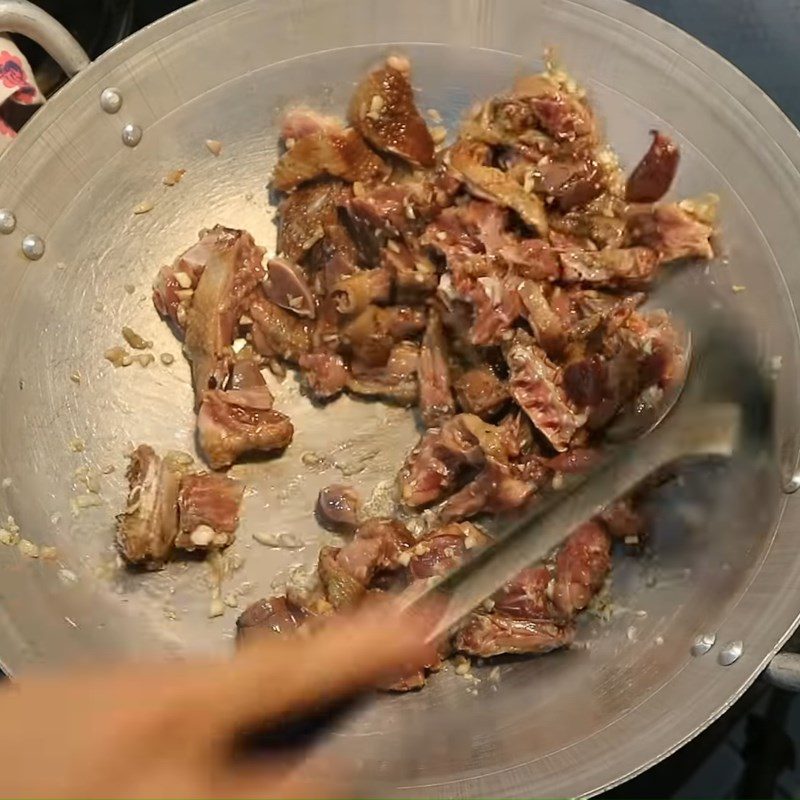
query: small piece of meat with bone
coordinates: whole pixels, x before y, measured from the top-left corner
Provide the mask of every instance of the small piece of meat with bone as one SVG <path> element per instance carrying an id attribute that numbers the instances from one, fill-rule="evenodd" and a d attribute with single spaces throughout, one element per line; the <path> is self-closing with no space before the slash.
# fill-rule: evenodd
<path id="1" fill-rule="evenodd" d="M 277 191 L 290 191 L 304 183 L 328 175 L 350 182 L 382 179 L 388 172 L 387 165 L 366 143 L 359 133 L 350 127 L 345 129 L 317 131 L 301 138 L 281 156 L 274 169 L 272 184 Z"/>
<path id="2" fill-rule="evenodd" d="M 276 247 L 278 253 L 293 261 L 300 261 L 309 250 L 322 239 L 328 226 L 338 225 L 338 206 L 352 195 L 349 186 L 337 181 L 324 181 L 301 187 L 282 199 L 278 208 L 278 233 Z"/>
<path id="3" fill-rule="evenodd" d="M 611 539 L 604 527 L 596 521 L 590 521 L 583 524 L 567 538 L 558 553 L 556 560 L 556 577 L 552 592 L 553 604 L 565 617 L 570 618 L 587 606 L 595 594 L 600 590 L 611 567 Z"/>
<path id="4" fill-rule="evenodd" d="M 392 276 L 388 269 L 376 268 L 359 271 L 342 278 L 330 287 L 329 293 L 339 313 L 346 315 L 355 315 L 360 313 L 372 304 L 386 304 L 390 301 L 392 286 Z"/>
<path id="5" fill-rule="evenodd" d="M 205 390 L 219 388 L 227 375 L 231 344 L 247 298 L 265 277 L 262 262 L 264 249 L 256 246 L 250 234 L 243 231 L 230 231 L 224 249 L 214 248 L 199 281 L 187 314 L 185 352 L 191 364 L 196 404 L 198 407 Z"/>
<path id="6" fill-rule="evenodd" d="M 498 613 L 474 613 L 456 635 L 453 647 L 458 651 L 474 656 L 487 658 L 503 654 L 542 654 L 567 646 L 574 640 L 575 630 L 571 623 L 561 624 L 546 619 L 542 620 L 518 618 Z"/>
<path id="7" fill-rule="evenodd" d="M 143 566 L 149 569 L 159 569 L 169 557 L 178 533 L 178 496 L 183 470 L 168 459 L 161 459 L 149 445 L 140 445 L 131 453 L 127 476 L 129 483 L 129 491 L 125 511 L 117 517 L 116 541 L 122 556 L 131 564 Z"/>
<path id="8" fill-rule="evenodd" d="M 352 353 L 354 361 L 368 368 L 386 366 L 395 345 L 405 339 L 414 338 L 426 328 L 426 316 L 423 310 L 410 307 L 395 306 L 386 308 L 373 305 L 369 305 L 341 329 L 341 340 L 345 347 Z"/>
<path id="9" fill-rule="evenodd" d="M 555 281 L 560 277 L 561 269 L 556 250 L 540 239 L 514 239 L 508 237 L 505 244 L 497 250 L 498 255 L 513 271 L 516 275 L 536 281 Z"/>
<path id="10" fill-rule="evenodd" d="M 319 400 L 328 400 L 336 396 L 346 388 L 349 378 L 349 372 L 341 356 L 333 353 L 323 352 L 317 352 L 302 355 L 299 360 L 299 365 L 303 373 L 304 384 L 314 399 Z"/>
<path id="11" fill-rule="evenodd" d="M 342 530 L 353 530 L 357 527 L 360 504 L 359 495 L 353 487 L 340 484 L 332 484 L 322 489 L 318 496 L 316 511 L 318 520 L 328 529 L 337 531 Z"/>
<path id="12" fill-rule="evenodd" d="M 565 344 L 565 331 L 563 318 L 553 310 L 546 296 L 545 287 L 542 283 L 528 279 L 524 279 L 518 282 L 517 292 L 523 306 L 523 315 L 527 320 L 533 332 L 537 342 L 549 356 L 556 357 L 562 354 Z"/>
<path id="13" fill-rule="evenodd" d="M 513 95 L 516 99 L 525 99 L 535 115 L 540 128 L 559 142 L 572 142 L 583 139 L 593 141 L 596 133 L 594 119 L 590 109 L 576 97 L 556 88 L 553 84 L 547 85 L 547 81 L 540 76 L 527 76 L 518 79 L 514 86 Z"/>
<path id="14" fill-rule="evenodd" d="M 419 362 L 419 347 L 416 343 L 403 341 L 392 347 L 387 363 L 382 367 L 367 367 L 358 362 L 353 362 L 347 384 L 348 390 L 353 394 L 377 397 L 389 402 L 408 407 L 417 403 L 419 396 L 418 368 Z"/>
<path id="15" fill-rule="evenodd" d="M 301 607 L 294 604 L 286 596 L 278 596 L 267 599 L 262 598 L 248 606 L 236 620 L 236 632 L 237 642 L 244 642 L 261 634 L 270 634 L 285 635 L 293 633 L 305 622 L 309 615 L 307 611 Z"/>
<path id="16" fill-rule="evenodd" d="M 464 412 L 477 415 L 483 419 L 489 419 L 496 415 L 508 403 L 510 396 L 503 383 L 489 366 L 484 364 L 470 369 L 457 378 L 454 383 L 455 394 L 460 408 Z"/>
<path id="17" fill-rule="evenodd" d="M 510 371 L 509 385 L 512 396 L 538 429 L 548 440 L 556 451 L 565 451 L 577 431 L 586 422 L 586 416 L 575 411 L 569 404 L 563 389 L 557 382 L 558 370 L 547 358 L 542 350 L 536 346 L 531 338 L 522 331 L 518 331 L 506 352 L 506 358 Z"/>
<path id="18" fill-rule="evenodd" d="M 490 538 L 474 525 L 468 522 L 451 522 L 433 530 L 424 537 L 411 549 L 408 567 L 411 578 L 416 581 L 445 575 L 461 564 L 470 550 L 480 548 L 491 542 Z"/>
<path id="19" fill-rule="evenodd" d="M 258 353 L 269 358 L 281 358 L 296 364 L 302 355 L 310 350 L 312 329 L 308 321 L 280 307 L 266 298 L 262 292 L 256 292 L 250 299 L 248 311 L 254 323 L 252 333 L 254 346 Z"/>
<path id="20" fill-rule="evenodd" d="M 213 252 L 217 250 L 225 251 L 236 239 L 240 232 L 219 226 L 200 232 L 199 241 L 183 253 L 170 265 L 162 267 L 153 283 L 153 302 L 158 312 L 162 317 L 171 321 L 179 330 L 183 330 L 187 319 L 186 314 L 203 271 Z"/>
<path id="21" fill-rule="evenodd" d="M 336 608 L 351 606 L 362 599 L 370 582 L 377 573 L 399 569 L 401 554 L 415 544 L 414 538 L 403 524 L 396 520 L 375 518 L 366 521 L 358 527 L 352 540 L 342 548 L 324 547 L 320 553 L 319 562 L 319 573 L 328 601 Z"/>
<path id="22" fill-rule="evenodd" d="M 635 209 L 628 215 L 628 229 L 633 240 L 637 243 L 657 251 L 660 264 L 685 258 L 713 259 L 714 253 L 710 240 L 714 233 L 713 227 L 682 208 L 679 204 L 673 203 L 642 210 Z"/>
<path id="23" fill-rule="evenodd" d="M 267 452 L 284 449 L 291 441 L 294 431 L 292 424 L 286 416 L 272 409 L 273 400 L 259 372 L 262 385 L 245 389 L 211 390 L 204 394 L 197 421 L 199 445 L 211 468 L 220 469 L 231 465 L 243 454 L 256 451 Z"/>
<path id="24" fill-rule="evenodd" d="M 633 171 L 627 181 L 625 199 L 630 202 L 639 203 L 650 203 L 659 201 L 668 191 L 673 181 L 679 165 L 680 154 L 677 145 L 666 135 L 654 130 L 652 132 L 653 140 L 648 151 Z"/>
<path id="25" fill-rule="evenodd" d="M 578 283 L 617 288 L 637 288 L 649 284 L 654 277 L 659 263 L 656 252 L 648 247 L 637 246 L 623 249 L 607 249 L 596 252 L 582 251 L 562 253 L 560 257 L 562 268 L 562 280 L 567 283 Z"/>
<path id="26" fill-rule="evenodd" d="M 308 107 L 299 106 L 289 110 L 284 116 L 281 125 L 280 138 L 285 142 L 297 141 L 301 139 L 314 134 L 339 131 L 342 127 L 341 121 L 335 117 L 322 114 Z"/>
<path id="27" fill-rule="evenodd" d="M 420 410 L 426 427 L 432 427 L 439 424 L 456 412 L 451 385 L 447 347 L 440 317 L 434 310 L 429 313 L 428 325 L 422 341 L 418 366 Z"/>
<path id="28" fill-rule="evenodd" d="M 316 300 L 303 270 L 296 264 L 283 257 L 277 257 L 267 260 L 267 277 L 264 282 L 264 293 L 268 300 L 298 316 L 310 318 L 314 318 L 316 314 Z"/>
<path id="29" fill-rule="evenodd" d="M 382 249 L 380 255 L 380 265 L 390 273 L 394 285 L 397 302 L 403 304 L 411 304 L 420 302 L 435 291 L 438 285 L 439 277 L 435 267 L 430 258 L 420 248 L 413 252 L 405 243 L 398 243 L 395 247 L 387 246 Z"/>
<path id="30" fill-rule="evenodd" d="M 415 104 L 410 79 L 410 66 L 406 60 L 395 57 L 380 68 L 373 71 L 358 85 L 351 101 L 348 114 L 351 124 L 376 148 L 400 157 L 416 166 L 431 167 L 434 163 L 434 143 L 430 133 Z"/>
<path id="31" fill-rule="evenodd" d="M 245 486 L 229 477 L 207 473 L 189 474 L 182 479 L 178 499 L 179 521 L 179 532 L 174 544 L 178 548 L 187 550 L 204 549 L 221 549 L 233 543 L 239 522 L 239 513 Z"/>
<path id="32" fill-rule="evenodd" d="M 481 143 L 461 139 L 449 150 L 449 164 L 454 173 L 463 180 L 471 194 L 481 199 L 488 200 L 515 211 L 521 219 L 541 236 L 546 236 L 548 231 L 547 217 L 543 201 L 538 196 L 529 194 L 524 189 L 516 180 L 502 170 L 487 165 L 489 154 L 489 147 Z"/>

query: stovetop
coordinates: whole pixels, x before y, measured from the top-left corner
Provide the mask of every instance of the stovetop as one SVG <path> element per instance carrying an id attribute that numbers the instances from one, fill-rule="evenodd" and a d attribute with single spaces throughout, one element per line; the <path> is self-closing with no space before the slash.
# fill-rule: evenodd
<path id="1" fill-rule="evenodd" d="M 655 767 L 603 795 L 608 798 L 800 798 L 800 766 L 796 755 L 800 750 L 800 699 L 758 681 L 727 713 L 694 740 Z M 726 57 L 756 82 L 800 127 L 800 94 L 797 77 L 800 70 L 800 53 L 795 45 L 800 39 L 800 0 L 632 0 L 636 3 L 681 27 Z M 184 0 L 37 0 L 38 4 L 55 13 L 75 33 L 93 57 L 125 35 L 188 3 Z M 800 636 L 794 636 L 795 650 L 800 650 Z"/>

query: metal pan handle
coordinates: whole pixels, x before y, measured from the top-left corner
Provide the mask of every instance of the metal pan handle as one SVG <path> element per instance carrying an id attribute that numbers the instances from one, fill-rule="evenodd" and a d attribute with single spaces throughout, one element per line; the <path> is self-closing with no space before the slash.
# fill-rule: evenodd
<path id="1" fill-rule="evenodd" d="M 0 0 L 0 33 L 4 32 L 22 35 L 36 42 L 55 60 L 68 76 L 72 77 L 90 64 L 90 59 L 79 43 L 59 22 L 33 3 L 26 0 Z"/>

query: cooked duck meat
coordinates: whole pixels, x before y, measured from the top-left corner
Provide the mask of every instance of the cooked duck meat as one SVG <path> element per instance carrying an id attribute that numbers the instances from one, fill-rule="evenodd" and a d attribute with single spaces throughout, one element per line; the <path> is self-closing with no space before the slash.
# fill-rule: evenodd
<path id="1" fill-rule="evenodd" d="M 357 527 L 360 504 L 360 499 L 358 494 L 352 486 L 333 484 L 322 489 L 319 494 L 316 507 L 317 517 L 325 527 L 334 530 L 353 530 Z"/>
<path id="2" fill-rule="evenodd" d="M 266 298 L 262 292 L 255 292 L 249 299 L 248 312 L 253 320 L 253 343 L 256 349 L 261 355 L 271 358 L 280 358 L 297 364 L 302 355 L 311 349 L 311 327 L 308 321 L 280 307 Z"/>
<path id="3" fill-rule="evenodd" d="M 350 122 L 374 147 L 400 157 L 417 166 L 430 167 L 434 165 L 434 143 L 425 123 L 416 107 L 410 80 L 410 65 L 406 58 L 392 57 L 382 67 L 371 72 L 357 87 L 350 104 L 349 113 Z"/>
<path id="4" fill-rule="evenodd" d="M 422 310 L 409 307 L 395 306 L 386 308 L 370 305 L 341 329 L 341 339 L 345 346 L 352 352 L 354 360 L 366 367 L 380 367 L 386 365 L 396 343 L 416 336 L 424 331 L 426 326 L 426 315 Z"/>
<path id="5" fill-rule="evenodd" d="M 388 166 L 366 143 L 359 133 L 352 128 L 317 131 L 300 139 L 281 156 L 273 171 L 272 186 L 278 191 L 290 191 L 307 182 L 326 176 L 333 176 L 349 182 L 383 179 L 388 173 Z"/>
<path id="6" fill-rule="evenodd" d="M 294 431 L 292 424 L 285 415 L 272 409 L 272 397 L 265 387 L 235 390 L 209 390 L 204 393 L 197 420 L 198 444 L 212 469 L 220 469 L 230 466 L 243 454 L 253 452 L 270 452 L 284 449 L 291 441 Z"/>
<path id="7" fill-rule="evenodd" d="M 175 547 L 188 550 L 224 548 L 233 543 L 239 522 L 239 513 L 245 487 L 240 483 L 224 476 L 206 473 L 197 473 L 185 476 L 181 481 L 178 499 L 179 523 L 179 532 L 175 542 Z"/>
<path id="8" fill-rule="evenodd" d="M 513 96 L 518 99 L 525 99 L 535 115 L 539 126 L 542 130 L 560 142 L 571 142 L 584 138 L 593 139 L 595 135 L 595 122 L 590 109 L 581 100 L 550 84 L 539 76 L 525 76 L 516 81 L 513 91 Z"/>
<path id="9" fill-rule="evenodd" d="M 461 564 L 469 551 L 482 547 L 490 542 L 490 538 L 474 525 L 468 522 L 451 522 L 440 527 L 427 534 L 411 549 L 408 564 L 408 570 L 412 580 L 421 580 L 445 575 Z"/>
<path id="10" fill-rule="evenodd" d="M 506 173 L 499 169 L 487 165 L 490 148 L 480 143 L 461 140 L 449 150 L 449 161 L 451 169 L 462 179 L 470 192 L 479 198 L 488 200 L 515 211 L 521 219 L 541 236 L 547 236 L 548 224 L 544 204 L 538 196 L 527 193 L 521 185 Z"/>
<path id="11" fill-rule="evenodd" d="M 426 426 L 431 427 L 439 424 L 456 412 L 451 385 L 447 347 L 440 318 L 435 312 L 431 312 L 421 346 L 418 369 L 421 413 Z"/>
<path id="12" fill-rule="evenodd" d="M 635 508 L 632 499 L 626 498 L 617 501 L 602 511 L 598 516 L 605 526 L 612 538 L 639 545 L 645 537 L 646 527 L 644 516 Z"/>
<path id="13" fill-rule="evenodd" d="M 608 372 L 606 362 L 597 354 L 568 363 L 563 372 L 563 385 L 567 396 L 575 405 L 580 407 L 595 406 L 602 402 L 606 394 L 606 388 L 608 384 Z"/>
<path id="14" fill-rule="evenodd" d="M 327 227 L 338 223 L 338 207 L 352 193 L 347 185 L 337 181 L 323 181 L 300 187 L 282 199 L 278 211 L 278 235 L 276 248 L 278 253 L 293 261 L 300 261 L 313 246 L 323 238 Z"/>
<path id="15" fill-rule="evenodd" d="M 402 183 L 382 184 L 360 189 L 356 196 L 347 202 L 347 206 L 355 216 L 375 230 L 379 230 L 391 237 L 411 235 L 438 211 L 439 205 L 436 199 L 436 188 L 433 182 L 427 180 L 421 181 L 408 180 Z"/>
<path id="16" fill-rule="evenodd" d="M 714 233 L 712 226 L 698 219 L 678 204 L 673 203 L 642 210 L 633 210 L 628 219 L 628 225 L 632 239 L 637 243 L 653 249 L 658 253 L 659 261 L 663 263 L 685 258 L 711 259 L 715 256 L 710 240 Z"/>
<path id="17" fill-rule="evenodd" d="M 558 370 L 524 332 L 518 331 L 506 352 L 506 359 L 511 373 L 509 384 L 512 396 L 538 429 L 558 452 L 566 450 L 575 433 L 587 419 L 571 408 L 562 387 L 557 384 Z"/>
<path id="18" fill-rule="evenodd" d="M 651 132 L 653 140 L 648 151 L 633 171 L 628 179 L 626 186 L 626 201 L 637 203 L 651 203 L 659 201 L 668 191 L 674 179 L 679 164 L 680 154 L 677 145 L 666 135 L 655 130 Z"/>
<path id="19" fill-rule="evenodd" d="M 628 237 L 625 219 L 588 212 L 582 208 L 580 211 L 572 211 L 562 216 L 552 214 L 549 219 L 550 223 L 549 239 L 554 249 L 561 252 L 590 251 L 608 247 L 618 249 L 626 246 Z"/>
<path id="20" fill-rule="evenodd" d="M 381 268 L 362 270 L 342 278 L 331 286 L 330 295 L 334 302 L 339 313 L 346 315 L 356 315 L 362 312 L 371 304 L 384 304 L 390 301 L 392 286 L 392 276 L 388 269 Z"/>
<path id="21" fill-rule="evenodd" d="M 316 314 L 316 301 L 305 274 L 301 267 L 285 258 L 277 257 L 267 261 L 267 276 L 264 282 L 264 293 L 268 300 L 298 316 L 314 318 Z"/>
<path id="22" fill-rule="evenodd" d="M 326 291 L 342 278 L 357 271 L 358 267 L 359 254 L 355 243 L 345 227 L 340 223 L 325 226 L 323 238 L 315 244 L 309 252 L 306 258 L 306 264 L 308 268 L 317 272 L 317 290 L 320 294 Z"/>
<path id="23" fill-rule="evenodd" d="M 236 622 L 236 634 L 238 642 L 245 641 L 254 635 L 269 634 L 287 635 L 296 631 L 308 619 L 308 612 L 303 608 L 293 603 L 285 596 L 278 596 L 267 599 L 262 598 L 248 606 L 240 615 Z"/>
<path id="24" fill-rule="evenodd" d="M 501 278 L 491 275 L 479 277 L 473 282 L 462 282 L 464 297 L 470 301 L 474 309 L 473 323 L 470 329 L 470 341 L 475 345 L 486 345 L 499 344 L 506 339 L 522 312 L 522 304 L 518 289 L 520 282 L 516 276 L 509 274 Z"/>
<path id="25" fill-rule="evenodd" d="M 299 365 L 303 373 L 304 382 L 312 396 L 318 400 L 326 400 L 336 396 L 344 390 L 347 385 L 349 377 L 349 371 L 341 356 L 326 352 L 303 354 L 299 360 Z"/>
<path id="26" fill-rule="evenodd" d="M 178 533 L 178 496 L 183 471 L 176 463 L 160 458 L 149 445 L 139 445 L 131 455 L 127 475 L 129 486 L 126 508 L 117 518 L 116 541 L 121 554 L 129 563 L 149 569 L 159 569 L 169 557 Z"/>
<path id="27" fill-rule="evenodd" d="M 556 249 L 549 246 L 543 239 L 519 239 L 507 238 L 506 242 L 497 251 L 499 256 L 513 271 L 518 276 L 535 281 L 554 281 L 560 277 L 561 269 Z"/>
<path id="28" fill-rule="evenodd" d="M 457 632 L 454 642 L 454 648 L 458 651 L 474 656 L 487 658 L 503 654 L 542 654 L 567 646 L 574 640 L 575 631 L 573 623 L 559 624 L 550 620 L 539 620 L 514 617 L 498 613 L 475 613 L 468 620 L 465 626 Z"/>
<path id="29" fill-rule="evenodd" d="M 199 241 L 183 253 L 170 265 L 162 267 L 153 284 L 153 302 L 160 315 L 175 324 L 179 330 L 184 330 L 186 323 L 186 315 L 201 275 L 213 252 L 227 250 L 237 237 L 239 232 L 219 226 L 200 232 Z"/>
<path id="30" fill-rule="evenodd" d="M 563 318 L 552 308 L 547 298 L 543 284 L 529 279 L 519 281 L 517 291 L 523 307 L 523 315 L 527 320 L 537 342 L 549 356 L 556 357 L 562 354 L 565 346 L 566 331 Z"/>
<path id="31" fill-rule="evenodd" d="M 556 560 L 556 575 L 552 593 L 553 604 L 567 618 L 584 609 L 602 586 L 611 566 L 610 550 L 611 542 L 609 535 L 602 525 L 594 521 L 589 521 L 581 526 L 569 536 L 559 550 Z"/>
<path id="32" fill-rule="evenodd" d="M 352 540 L 341 548 L 326 547 L 320 552 L 319 573 L 328 601 L 336 608 L 353 605 L 359 601 L 366 592 L 368 585 L 377 572 L 395 570 L 401 566 L 400 556 L 416 541 L 403 524 L 394 519 L 369 519 L 358 527 Z"/>
<path id="33" fill-rule="evenodd" d="M 589 158 L 564 161 L 547 161 L 537 164 L 531 173 L 534 191 L 553 198 L 558 208 L 565 212 L 577 206 L 584 206 L 603 192 L 605 188 L 602 179 L 602 175 L 597 163 Z"/>
<path id="34" fill-rule="evenodd" d="M 393 239 L 380 253 L 380 264 L 390 275 L 395 288 L 396 301 L 401 304 L 413 304 L 421 301 L 436 290 L 439 279 L 436 269 L 430 258 L 420 250 L 414 252 L 404 243 L 397 244 Z"/>
<path id="35" fill-rule="evenodd" d="M 613 287 L 636 288 L 646 285 L 653 279 L 658 263 L 657 254 L 652 248 L 639 246 L 621 249 L 607 249 L 596 252 L 577 252 L 561 253 L 562 279 L 568 283 L 578 283 Z"/>
<path id="36" fill-rule="evenodd" d="M 419 383 L 417 375 L 419 367 L 419 346 L 412 342 L 401 342 L 391 348 L 388 360 L 384 367 L 374 367 L 364 366 L 363 362 L 353 362 L 347 384 L 348 391 L 355 394 L 377 397 L 402 406 L 413 406 L 419 399 Z"/>
<path id="37" fill-rule="evenodd" d="M 298 106 L 287 111 L 282 120 L 280 137 L 288 146 L 292 143 L 305 137 L 320 133 L 336 132 L 340 130 L 342 126 L 341 121 L 335 117 L 322 114 L 306 106 Z"/>
<path id="38" fill-rule="evenodd" d="M 493 611 L 513 617 L 537 620 L 556 619 L 555 609 L 548 595 L 548 588 L 552 579 L 551 571 L 545 566 L 526 567 L 521 571 L 492 597 Z"/>
<path id="39" fill-rule="evenodd" d="M 239 319 L 245 308 L 247 297 L 264 278 L 262 262 L 264 250 L 256 245 L 250 235 L 243 231 L 227 231 L 224 248 L 215 247 L 200 278 L 187 314 L 185 351 L 190 363 L 197 407 L 205 391 L 219 387 L 227 374 L 230 351 Z"/>
<path id="40" fill-rule="evenodd" d="M 503 383 L 488 365 L 480 365 L 465 372 L 454 381 L 454 388 L 459 407 L 462 411 L 479 416 L 484 419 L 489 419 L 496 415 L 508 402 L 510 398 L 508 391 Z"/>

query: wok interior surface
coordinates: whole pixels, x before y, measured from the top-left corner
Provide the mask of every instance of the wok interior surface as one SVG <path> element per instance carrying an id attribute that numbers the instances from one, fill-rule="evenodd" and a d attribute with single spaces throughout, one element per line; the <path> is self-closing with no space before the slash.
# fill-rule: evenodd
<path id="1" fill-rule="evenodd" d="M 756 130 L 744 105 L 675 51 L 632 25 L 684 42 L 685 37 L 618 3 L 406 2 L 401 10 L 363 1 L 289 4 L 208 0 L 155 26 L 107 56 L 58 96 L 3 158 L 0 205 L 16 209 L 20 234 L 0 239 L 4 333 L 0 346 L 0 477 L 12 479 L 2 490 L 2 513 L 14 515 L 24 537 L 59 548 L 60 565 L 26 560 L 10 548 L 0 548 L 0 657 L 9 669 L 149 652 L 228 651 L 237 611 L 208 620 L 207 569 L 196 560 L 174 563 L 161 573 L 133 574 L 117 568 L 113 544 L 114 516 L 124 505 L 124 453 L 139 443 L 194 452 L 192 398 L 188 367 L 149 299 L 154 272 L 215 223 L 245 229 L 272 252 L 276 237 L 266 185 L 277 153 L 279 115 L 292 102 L 341 112 L 357 77 L 379 57 L 395 49 L 410 55 L 421 109 L 437 108 L 450 132 L 473 101 L 506 87 L 520 71 L 540 68 L 543 46 L 555 43 L 565 64 L 588 89 L 609 141 L 629 169 L 649 145 L 648 131 L 657 126 L 679 141 L 683 159 L 671 197 L 718 192 L 728 263 L 714 262 L 701 282 L 748 287 L 736 299 L 758 326 L 762 355 L 782 358 L 779 382 L 781 454 L 793 468 L 797 420 L 787 400 L 797 385 L 797 334 L 791 296 L 800 277 L 786 268 L 799 243 L 791 220 L 797 171 L 764 130 Z M 728 470 L 693 469 L 654 494 L 653 557 L 615 560 L 610 621 L 586 616 L 575 648 L 541 658 L 501 660 L 499 683 L 487 680 L 490 667 L 476 668 L 477 684 L 446 670 L 418 694 L 381 697 L 327 744 L 362 764 L 380 795 L 580 795 L 597 791 L 649 764 L 698 730 L 735 698 L 793 626 L 800 601 L 795 503 L 787 506 L 769 463 Z M 281 384 L 270 378 L 277 408 L 292 416 L 296 439 L 282 458 L 239 465 L 231 472 L 249 485 L 235 550 L 245 561 L 222 591 L 253 583 L 241 606 L 272 592 L 271 584 L 300 563 L 312 568 L 324 534 L 311 516 L 316 493 L 331 481 L 353 482 L 365 493 L 391 479 L 418 435 L 413 413 L 343 397 L 324 409 L 311 406 L 291 374 Z M 153 353 L 174 353 L 175 364 L 115 369 L 102 357 L 106 348 L 120 343 L 123 324 L 154 341 Z M 691 639 L 705 630 L 745 642 L 745 655 L 733 667 L 689 656 Z M 116 470 L 103 478 L 102 505 L 71 514 L 70 501 L 82 490 L 73 473 L 86 464 Z M 292 532 L 308 543 L 303 550 L 266 549 L 251 538 L 258 532 Z M 26 262 L 19 252 L 19 237 L 32 230 L 46 237 L 47 253 L 39 263 Z M 108 84 L 120 87 L 126 103 L 118 118 L 101 114 L 96 97 Z M 144 125 L 145 137 L 135 150 L 121 146 L 118 129 L 129 120 Z M 179 185 L 167 189 L 160 179 L 178 167 L 187 171 Z M 216 159 L 203 144 L 207 138 L 223 142 Z M 132 214 L 140 203 L 153 203 L 150 213 Z M 86 442 L 85 452 L 74 452 L 75 437 Z M 338 15 L 353 23 L 343 32 Z"/>

